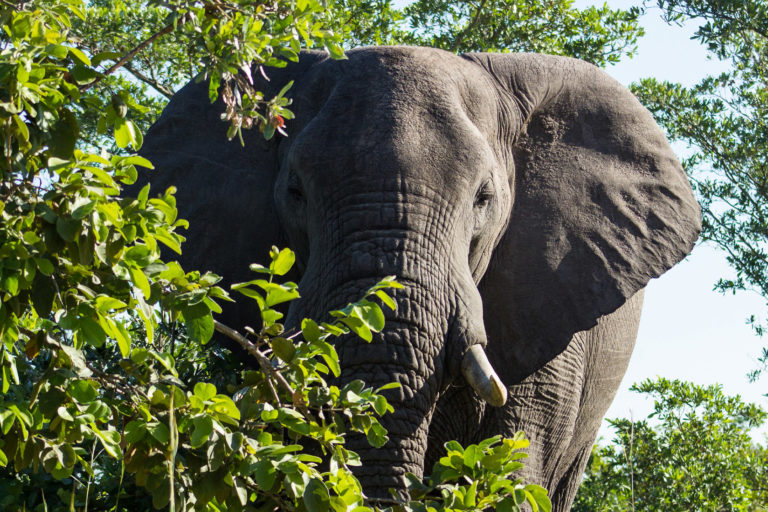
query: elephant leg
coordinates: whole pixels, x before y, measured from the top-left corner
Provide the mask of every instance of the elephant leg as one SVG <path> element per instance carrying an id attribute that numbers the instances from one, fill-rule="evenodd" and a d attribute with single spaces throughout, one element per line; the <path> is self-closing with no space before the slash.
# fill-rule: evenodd
<path id="1" fill-rule="evenodd" d="M 509 399 L 506 405 L 500 408 L 487 407 L 476 440 L 499 434 L 510 436 L 520 429 L 525 432 L 531 443 L 522 476 L 530 483 L 536 483 L 548 489 L 558 504 L 553 510 L 566 511 L 570 509 L 592 446 L 603 418 L 615 395 L 628 365 L 637 334 L 643 295 L 641 290 L 613 313 L 601 317 L 594 328 L 576 334 L 565 350 L 541 368 L 521 381 L 508 386 Z"/>
<path id="2" fill-rule="evenodd" d="M 582 449 L 582 450 L 562 477 L 557 487 L 549 491 L 552 504 L 552 510 L 557 511 L 566 511 L 570 509 L 574 500 L 579 486 L 581 482 L 582 476 L 591 452 L 591 446 Z"/>

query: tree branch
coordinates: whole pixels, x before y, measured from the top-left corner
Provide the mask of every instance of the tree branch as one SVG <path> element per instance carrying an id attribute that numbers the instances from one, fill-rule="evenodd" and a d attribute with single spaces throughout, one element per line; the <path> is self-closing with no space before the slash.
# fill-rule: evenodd
<path id="1" fill-rule="evenodd" d="M 256 359 L 265 374 L 277 381 L 279 385 L 291 395 L 293 404 L 309 421 L 314 419 L 304 403 L 303 398 L 287 381 L 282 374 L 275 369 L 267 356 L 262 352 L 249 340 L 244 336 L 235 330 L 215 320 L 214 323 L 215 330 L 235 341 L 239 344 L 251 355 Z M 276 392 L 271 386 L 268 378 L 267 380 L 273 392 L 275 398 L 279 404 Z"/>
<path id="2" fill-rule="evenodd" d="M 127 71 L 128 71 L 138 79 L 145 83 L 170 100 L 174 96 L 174 91 L 168 88 L 162 84 L 155 80 L 143 74 L 139 70 L 127 63 L 124 66 Z"/>
<path id="3" fill-rule="evenodd" d="M 106 77 L 125 65 L 131 60 L 141 51 L 150 45 L 159 38 L 173 31 L 175 26 L 172 24 L 167 26 L 147 39 L 140 43 L 126 54 L 112 66 L 105 71 L 92 82 L 81 87 L 79 92 L 83 92 L 89 89 Z"/>
<path id="4" fill-rule="evenodd" d="M 473 18 L 467 26 L 462 31 L 457 37 L 454 43 L 450 49 L 451 52 L 454 53 L 458 50 L 463 40 L 470 31 L 479 21 L 481 12 L 483 8 L 487 2 L 487 0 L 482 0 Z"/>

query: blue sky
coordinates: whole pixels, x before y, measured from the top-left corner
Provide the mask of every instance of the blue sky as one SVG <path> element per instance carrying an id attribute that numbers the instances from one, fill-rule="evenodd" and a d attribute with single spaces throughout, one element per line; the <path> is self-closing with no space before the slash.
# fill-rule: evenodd
<path id="1" fill-rule="evenodd" d="M 750 314 L 762 315 L 766 306 L 765 301 L 756 294 L 748 292 L 724 295 L 711 291 L 718 278 L 733 275 L 722 252 L 711 246 L 699 244 L 687 259 L 659 278 L 652 281 L 646 289 L 645 302 L 636 348 L 620 390 L 607 416 L 642 418 L 652 411 L 652 403 L 627 390 L 632 383 L 656 376 L 689 380 L 699 384 L 722 383 L 727 394 L 739 394 L 744 399 L 768 407 L 768 399 L 763 396 L 768 390 L 768 376 L 753 384 L 748 382 L 745 374 L 757 366 L 756 360 L 762 346 L 768 344 L 768 339 L 757 339 L 745 321 Z M 644 77 L 651 77 L 691 85 L 707 74 L 715 74 L 728 68 L 726 63 L 708 59 L 705 49 L 697 42 L 690 39 L 696 27 L 692 22 L 682 27 L 671 27 L 662 21 L 659 9 L 652 9 L 641 19 L 647 35 L 640 42 L 637 57 L 608 68 L 607 72 L 625 85 Z M 607 1 L 612 8 L 628 8 L 633 2 L 622 0 Z M 597 4 L 588 0 L 576 0 L 577 7 Z M 604 427 L 601 434 L 610 438 L 610 431 Z M 681 155 L 686 149 L 679 145 L 676 149 Z M 768 435 L 768 425 L 761 432 Z"/>

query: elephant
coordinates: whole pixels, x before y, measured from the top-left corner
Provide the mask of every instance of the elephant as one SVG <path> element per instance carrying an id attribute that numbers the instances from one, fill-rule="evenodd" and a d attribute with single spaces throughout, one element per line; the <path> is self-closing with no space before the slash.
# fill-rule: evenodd
<path id="1" fill-rule="evenodd" d="M 351 49 L 344 60 L 333 60 L 323 51 L 303 51 L 298 61 L 253 75 L 258 90 L 270 98 L 289 81 L 294 118 L 285 122 L 286 135 L 266 140 L 257 130 L 245 131 L 245 144 L 227 139 L 221 100 L 210 104 L 207 83 L 190 83 L 176 94 L 146 136 L 141 153 L 153 162 L 152 188 L 176 185 L 180 215 L 190 221 L 184 266 L 215 271 L 231 283 L 250 279 L 248 263 L 266 260 L 270 246 L 290 246 L 295 252 L 301 298 L 291 304 L 284 322 L 295 329 L 303 317 L 322 318 L 328 311 L 359 299 L 364 290 L 387 275 L 395 275 L 404 288 L 392 291 L 398 309 L 387 313 L 385 328 L 368 344 L 351 335 L 336 341 L 341 363 L 340 384 L 359 378 L 374 387 L 398 381 L 402 388 L 385 392 L 396 411 L 381 418 L 391 438 L 382 449 L 371 448 L 361 436 L 347 440 L 364 462 L 355 472 L 370 499 L 386 500 L 389 488 L 405 493 L 407 471 L 421 476 L 439 458 L 443 443 L 454 438 L 464 444 L 524 430 L 531 442 L 523 477 L 550 490 L 554 510 L 569 510 L 601 421 L 622 379 L 636 339 L 644 286 L 687 256 L 700 232 L 700 211 L 686 176 L 659 126 L 630 92 L 597 67 L 577 59 L 539 54 L 450 53 L 433 48 L 392 46 Z M 244 302 L 224 311 L 223 322 L 235 326 L 258 325 L 258 313 Z"/>

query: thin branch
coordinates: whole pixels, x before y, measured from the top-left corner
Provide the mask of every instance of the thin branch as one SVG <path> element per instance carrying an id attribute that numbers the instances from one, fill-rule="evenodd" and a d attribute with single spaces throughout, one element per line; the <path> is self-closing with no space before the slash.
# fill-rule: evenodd
<path id="1" fill-rule="evenodd" d="M 126 54 L 112 66 L 105 71 L 98 77 L 94 81 L 87 84 L 80 88 L 80 92 L 83 92 L 89 89 L 106 77 L 125 65 L 131 60 L 141 51 L 150 45 L 159 38 L 173 31 L 175 26 L 172 24 L 167 26 L 147 39 L 140 43 Z"/>
<path id="2" fill-rule="evenodd" d="M 450 50 L 454 54 L 459 48 L 464 39 L 469 32 L 479 21 L 481 12 L 482 12 L 483 8 L 487 2 L 487 0 L 482 0 L 473 18 L 470 22 L 464 29 L 457 37 L 455 41 Z"/>
<path id="3" fill-rule="evenodd" d="M 128 71 L 138 79 L 153 88 L 158 92 L 170 100 L 173 96 L 175 91 L 173 91 L 157 81 L 143 74 L 139 70 L 127 63 L 124 66 L 127 71 Z"/>
<path id="4" fill-rule="evenodd" d="M 235 341 L 243 347 L 249 354 L 255 358 L 264 372 L 270 377 L 275 379 L 281 387 L 289 393 L 292 398 L 293 405 L 309 420 L 313 419 L 311 414 L 303 402 L 303 398 L 287 381 L 282 374 L 275 369 L 267 356 L 262 352 L 249 340 L 244 336 L 235 330 L 215 320 L 214 323 L 215 330 Z M 267 380 L 273 392 L 275 399 L 279 402 L 277 395 L 272 387 L 268 378 Z"/>

